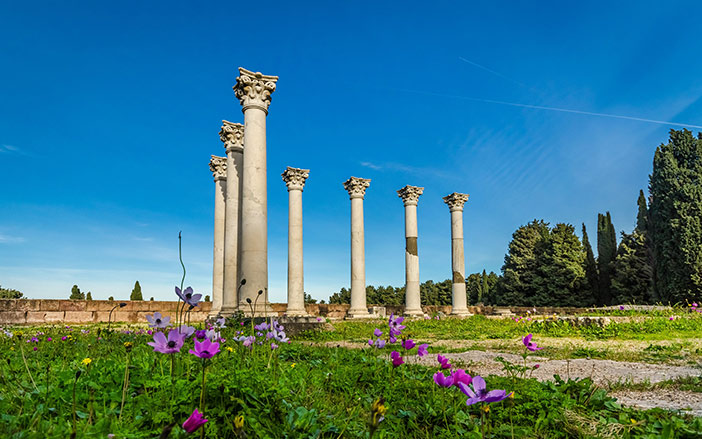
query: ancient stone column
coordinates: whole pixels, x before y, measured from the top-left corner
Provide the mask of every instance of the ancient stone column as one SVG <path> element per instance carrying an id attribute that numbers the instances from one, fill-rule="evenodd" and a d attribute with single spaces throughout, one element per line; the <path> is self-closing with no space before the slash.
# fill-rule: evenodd
<path id="1" fill-rule="evenodd" d="M 344 184 L 344 188 L 349 192 L 351 203 L 351 302 L 348 317 L 352 318 L 369 316 L 366 302 L 364 232 L 363 201 L 366 189 L 368 188 L 371 180 L 354 177 L 350 177 Z"/>
<path id="2" fill-rule="evenodd" d="M 224 157 L 220 157 L 212 155 L 210 160 L 209 167 L 213 175 L 215 186 L 214 240 L 213 275 L 212 300 L 212 305 L 210 316 L 216 316 L 221 311 L 223 296 L 224 262 L 225 217 L 225 201 L 227 186 L 227 159 Z"/>
<path id="3" fill-rule="evenodd" d="M 244 125 L 224 120 L 220 133 L 220 138 L 224 145 L 227 155 L 226 161 L 228 177 L 226 181 L 226 198 L 224 236 L 224 272 L 222 304 L 220 314 L 231 317 L 237 310 L 238 301 L 237 293 L 239 278 L 239 252 L 241 212 L 241 180 L 243 164 Z"/>
<path id="4" fill-rule="evenodd" d="M 398 195 L 403 201 L 405 209 L 405 235 L 406 241 L 405 264 L 405 276 L 406 282 L 405 286 L 406 296 L 405 315 L 412 316 L 424 315 L 421 306 L 419 271 L 419 265 L 417 241 L 418 234 L 417 225 L 417 210 L 418 198 L 423 192 L 423 188 L 408 185 L 397 191 Z"/>
<path id="5" fill-rule="evenodd" d="M 470 314 L 467 308 L 467 302 L 465 278 L 464 244 L 463 231 L 463 208 L 469 197 L 469 194 L 453 193 L 443 198 L 444 202 L 449 206 L 451 215 L 452 258 L 452 270 L 453 274 L 452 279 L 452 315 L 466 316 Z"/>
<path id="6" fill-rule="evenodd" d="M 240 75 L 236 80 L 236 84 L 233 88 L 236 96 L 240 101 L 244 115 L 244 147 L 246 151 L 243 162 L 242 196 L 241 200 L 240 265 L 239 278 L 246 278 L 246 283 L 241 289 L 239 300 L 240 308 L 245 311 L 249 309 L 246 298 L 255 303 L 259 291 L 263 292 L 262 297 L 258 297 L 258 306 L 263 305 L 262 311 L 271 311 L 268 305 L 268 264 L 267 241 L 267 179 L 266 156 L 266 119 L 271 99 L 271 93 L 275 91 L 278 76 L 269 76 L 239 68 Z"/>
<path id="7" fill-rule="evenodd" d="M 304 304 L 303 250 L 302 202 L 302 193 L 305 182 L 309 175 L 309 170 L 287 167 L 282 177 L 287 186 L 289 197 L 288 255 L 288 301 L 286 315 L 291 316 L 307 316 Z"/>

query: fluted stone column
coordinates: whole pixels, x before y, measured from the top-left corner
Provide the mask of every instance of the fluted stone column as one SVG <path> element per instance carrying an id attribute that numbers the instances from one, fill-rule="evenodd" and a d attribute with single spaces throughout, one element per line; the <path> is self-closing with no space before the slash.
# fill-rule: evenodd
<path id="1" fill-rule="evenodd" d="M 408 185 L 397 191 L 398 195 L 403 201 L 405 209 L 405 233 L 406 241 L 405 264 L 405 277 L 406 281 L 405 286 L 406 296 L 405 315 L 412 316 L 424 315 L 421 306 L 418 251 L 417 240 L 418 235 L 417 220 L 417 210 L 418 198 L 423 192 L 423 188 Z"/>
<path id="2" fill-rule="evenodd" d="M 239 278 L 246 278 L 246 283 L 241 289 L 239 300 L 240 308 L 245 311 L 249 309 L 246 300 L 256 301 L 258 291 L 263 291 L 263 296 L 258 298 L 258 306 L 264 306 L 254 312 L 272 312 L 268 303 L 268 264 L 267 241 L 267 178 L 266 155 L 266 118 L 271 100 L 271 93 L 275 91 L 278 76 L 269 76 L 239 68 L 240 75 L 236 80 L 236 84 L 233 88 L 236 96 L 240 101 L 244 115 L 244 147 L 246 151 L 243 162 L 242 196 L 241 203 L 242 217 L 241 215 L 240 269 Z"/>
<path id="3" fill-rule="evenodd" d="M 309 170 L 287 167 L 286 171 L 281 175 L 287 186 L 289 197 L 289 217 L 288 240 L 288 301 L 286 315 L 291 316 L 308 316 L 304 304 L 303 250 L 302 200 L 302 193 L 305 182 L 309 175 Z"/>
<path id="4" fill-rule="evenodd" d="M 210 160 L 209 167 L 213 175 L 215 186 L 214 240 L 213 271 L 212 306 L 210 316 L 216 316 L 220 311 L 222 306 L 223 290 L 224 268 L 224 247 L 225 225 L 225 203 L 227 176 L 227 165 L 226 158 L 212 155 Z"/>
<path id="5" fill-rule="evenodd" d="M 470 314 L 467 308 L 467 302 L 465 278 L 464 244 L 463 231 L 463 211 L 464 205 L 468 200 L 469 194 L 453 193 L 443 198 L 444 202 L 449 206 L 451 215 L 452 258 L 453 281 L 452 282 L 452 315 L 466 316 Z"/>
<path id="6" fill-rule="evenodd" d="M 220 133 L 220 138 L 223 143 L 227 154 L 226 161 L 228 177 L 226 181 L 226 198 L 224 236 L 224 272 L 222 304 L 220 312 L 223 316 L 232 316 L 237 310 L 238 303 L 237 292 L 239 277 L 239 251 L 241 212 L 241 180 L 243 165 L 244 126 L 238 123 L 234 123 L 224 120 Z"/>
<path id="7" fill-rule="evenodd" d="M 363 207 L 363 201 L 366 189 L 368 188 L 371 180 L 354 177 L 350 177 L 344 184 L 344 188 L 349 192 L 351 203 L 351 302 L 348 317 L 352 318 L 365 317 L 370 316 L 367 307 L 366 301 L 365 268 L 364 226 Z"/>

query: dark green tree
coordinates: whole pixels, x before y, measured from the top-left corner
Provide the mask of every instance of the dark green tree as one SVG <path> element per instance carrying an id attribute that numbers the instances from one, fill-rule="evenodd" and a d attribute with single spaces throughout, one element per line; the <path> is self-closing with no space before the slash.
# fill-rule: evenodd
<path id="1" fill-rule="evenodd" d="M 669 144 L 661 144 L 654 153 L 653 171 L 650 177 L 649 190 L 651 196 L 648 232 L 653 252 L 655 288 L 657 295 L 662 300 L 673 303 L 687 300 L 698 301 L 702 300 L 702 132 L 696 139 L 690 131 L 684 129 L 679 131 L 671 129 Z"/>
<path id="2" fill-rule="evenodd" d="M 426 281 L 420 285 L 420 289 L 421 303 L 424 305 L 452 305 L 452 279 L 447 279 L 439 283 L 435 283 L 431 280 Z"/>
<path id="3" fill-rule="evenodd" d="M 88 291 L 86 295 L 86 300 L 91 301 L 93 300 L 92 296 L 90 291 Z"/>
<path id="4" fill-rule="evenodd" d="M 622 233 L 616 259 L 614 264 L 615 268 L 612 283 L 613 303 L 619 304 L 628 303 L 644 304 L 655 302 L 652 293 L 652 268 L 649 263 L 649 256 L 645 236 L 636 230 L 630 234 Z"/>
<path id="5" fill-rule="evenodd" d="M 533 304 L 533 299 L 536 295 L 535 284 L 535 278 L 537 274 L 537 245 L 544 240 L 548 239 L 549 233 L 549 224 L 541 220 L 534 220 L 524 226 L 520 226 L 513 234 L 502 269 L 503 274 L 497 288 L 495 303 L 499 305 L 526 306 Z"/>
<path id="6" fill-rule="evenodd" d="M 497 274 L 491 271 L 487 276 L 487 290 L 483 290 L 483 303 L 486 305 L 494 305 L 497 291 L 497 286 L 499 282 L 500 278 Z"/>
<path id="7" fill-rule="evenodd" d="M 647 203 L 645 195 L 643 190 L 640 190 L 638 199 L 637 200 L 638 211 L 637 212 L 637 222 L 635 230 L 641 233 L 647 232 L 648 228 L 648 215 L 649 215 Z"/>
<path id="8" fill-rule="evenodd" d="M 210 300 L 211 300 L 209 295 L 205 295 L 204 300 L 204 302 L 210 302 Z"/>
<path id="9" fill-rule="evenodd" d="M 530 306 L 585 306 L 592 305 L 591 298 L 583 287 L 585 280 L 585 272 L 584 267 L 585 253 L 572 225 L 559 223 L 550 232 L 547 238 L 537 243 L 536 256 L 536 272 L 533 289 L 535 293 L 531 300 Z"/>
<path id="10" fill-rule="evenodd" d="M 585 276 L 584 289 L 588 295 L 592 297 L 592 302 L 597 303 L 600 297 L 599 290 L 599 276 L 597 266 L 597 264 L 587 232 L 584 222 L 582 225 L 583 246 L 585 253 Z"/>
<path id="11" fill-rule="evenodd" d="M 488 276 L 485 269 L 484 269 L 482 273 L 481 280 L 480 296 L 477 302 L 475 303 L 485 303 L 485 298 L 489 296 L 489 287 Z"/>
<path id="12" fill-rule="evenodd" d="M 134 287 L 130 295 L 130 300 L 135 301 L 139 301 L 143 300 L 143 297 L 141 287 L 138 280 L 135 283 Z"/>
<path id="13" fill-rule="evenodd" d="M 82 293 L 77 285 L 74 285 L 72 288 L 70 297 L 68 298 L 71 300 L 83 300 L 86 298 L 85 297 L 84 293 Z"/>
<path id="14" fill-rule="evenodd" d="M 316 304 L 317 302 L 317 300 L 313 298 L 312 297 L 311 295 L 305 292 L 304 293 L 304 303 L 307 304 Z"/>
<path id="15" fill-rule="evenodd" d="M 339 292 L 331 295 L 329 299 L 329 304 L 350 304 L 350 300 L 351 296 L 350 294 L 350 290 L 342 287 Z"/>
<path id="16" fill-rule="evenodd" d="M 475 304 L 479 303 L 482 298 L 482 279 L 480 273 L 471 273 L 466 279 L 466 287 L 467 297 L 470 304 Z"/>
<path id="17" fill-rule="evenodd" d="M 23 297 L 23 293 L 17 290 L 12 289 L 2 288 L 0 285 L 0 299 L 19 299 Z"/>
<path id="18" fill-rule="evenodd" d="M 597 258 L 599 277 L 599 296 L 598 305 L 610 305 L 612 300 L 611 285 L 611 281 L 614 274 L 614 261 L 616 257 L 617 248 L 616 237 L 616 232 L 612 223 L 611 216 L 607 211 L 606 215 L 598 214 L 597 244 L 598 254 Z"/>

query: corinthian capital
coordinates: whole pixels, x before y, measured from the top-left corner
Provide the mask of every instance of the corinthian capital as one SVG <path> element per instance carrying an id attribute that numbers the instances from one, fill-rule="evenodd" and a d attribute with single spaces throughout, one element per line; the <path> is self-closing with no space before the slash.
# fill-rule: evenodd
<path id="1" fill-rule="evenodd" d="M 223 124 L 219 133 L 221 140 L 224 144 L 225 149 L 227 153 L 234 151 L 239 152 L 243 152 L 244 132 L 244 126 L 239 123 L 234 123 L 224 120 L 222 120 Z"/>
<path id="2" fill-rule="evenodd" d="M 423 187 L 419 187 L 411 186 L 407 185 L 399 190 L 397 192 L 399 196 L 403 201 L 405 205 L 417 205 L 419 196 L 423 194 Z"/>
<path id="3" fill-rule="evenodd" d="M 258 108 L 267 113 L 268 107 L 271 101 L 271 95 L 276 89 L 277 76 L 264 75 L 259 72 L 253 72 L 240 67 L 239 72 L 240 76 L 236 80 L 236 84 L 233 88 L 236 96 L 239 99 L 244 111 L 248 108 L 253 107 Z"/>
<path id="4" fill-rule="evenodd" d="M 371 181 L 370 179 L 366 179 L 354 177 L 350 177 L 348 180 L 343 183 L 344 187 L 348 192 L 351 199 L 355 198 L 359 198 L 363 199 L 367 188 L 369 187 Z"/>
<path id="5" fill-rule="evenodd" d="M 287 167 L 285 171 L 283 172 L 282 177 L 287 186 L 288 191 L 293 190 L 301 190 L 302 192 L 306 180 L 309 176 L 309 170 L 290 167 Z"/>
<path id="6" fill-rule="evenodd" d="M 448 205 L 451 211 L 462 211 L 464 207 L 464 204 L 468 201 L 469 195 L 460 193 L 453 193 L 449 195 L 444 197 L 443 196 L 443 201 Z"/>
<path id="7" fill-rule="evenodd" d="M 226 157 L 221 157 L 212 155 L 210 160 L 209 167 L 213 175 L 215 181 L 224 180 L 227 178 L 227 166 Z"/>

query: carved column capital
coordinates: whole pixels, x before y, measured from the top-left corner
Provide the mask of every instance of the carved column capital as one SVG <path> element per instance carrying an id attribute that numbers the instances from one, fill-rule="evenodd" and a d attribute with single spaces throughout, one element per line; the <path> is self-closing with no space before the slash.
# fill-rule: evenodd
<path id="1" fill-rule="evenodd" d="M 239 72 L 240 76 L 236 78 L 236 84 L 233 88 L 236 97 L 239 99 L 244 111 L 251 107 L 261 109 L 267 114 L 271 99 L 271 95 L 276 89 L 277 76 L 264 75 L 259 72 L 253 72 L 240 67 Z"/>
<path id="2" fill-rule="evenodd" d="M 468 194 L 456 193 L 455 192 L 447 196 L 443 197 L 443 201 L 448 205 L 451 211 L 463 211 L 464 205 L 468 200 L 469 196 Z"/>
<path id="3" fill-rule="evenodd" d="M 405 206 L 410 205 L 417 205 L 419 196 L 423 194 L 423 187 L 417 187 L 408 185 L 397 191 L 398 195 L 403 201 Z"/>
<path id="4" fill-rule="evenodd" d="M 228 154 L 232 152 L 243 152 L 244 136 L 244 125 L 223 120 L 221 129 L 219 133 L 220 139 L 224 144 L 225 149 Z"/>
<path id="5" fill-rule="evenodd" d="M 213 175 L 215 181 L 226 180 L 227 176 L 227 164 L 226 157 L 221 157 L 212 155 L 209 163 L 209 167 Z"/>
<path id="6" fill-rule="evenodd" d="M 298 190 L 302 191 L 306 180 L 309 176 L 309 170 L 290 167 L 287 167 L 285 171 L 282 174 L 283 181 L 285 182 L 289 191 L 294 190 Z"/>
<path id="7" fill-rule="evenodd" d="M 363 199 L 367 188 L 369 187 L 371 181 L 370 179 L 366 179 L 354 177 L 350 177 L 348 180 L 343 183 L 344 187 L 348 192 L 351 199 L 358 198 Z"/>

